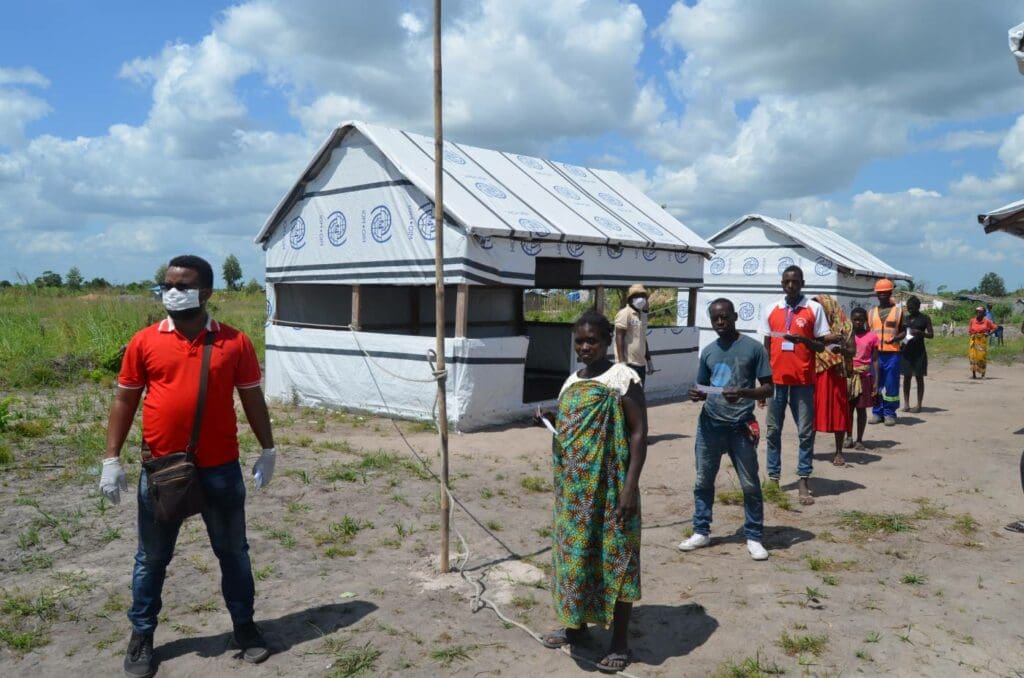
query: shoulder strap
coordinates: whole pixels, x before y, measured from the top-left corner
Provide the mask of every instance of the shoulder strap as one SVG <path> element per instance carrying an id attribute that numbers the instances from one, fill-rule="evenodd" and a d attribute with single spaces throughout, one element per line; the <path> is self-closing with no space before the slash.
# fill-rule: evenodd
<path id="1" fill-rule="evenodd" d="M 196 410 L 189 442 L 185 452 L 194 456 L 198 442 L 201 428 L 206 397 L 210 362 L 215 335 L 212 330 L 207 330 L 204 345 Z"/>

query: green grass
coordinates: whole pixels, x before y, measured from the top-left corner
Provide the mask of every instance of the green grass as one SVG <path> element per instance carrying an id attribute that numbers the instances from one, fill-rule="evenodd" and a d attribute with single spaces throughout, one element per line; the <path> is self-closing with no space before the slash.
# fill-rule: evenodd
<path id="1" fill-rule="evenodd" d="M 327 654 L 333 654 L 335 658 L 328 668 L 327 678 L 346 678 L 373 673 L 382 652 L 374 647 L 368 642 L 363 646 L 356 648 L 349 648 L 347 639 L 339 639 L 329 638 L 325 641 L 323 651 Z"/>
<path id="2" fill-rule="evenodd" d="M 157 300 L 147 293 L 123 294 L 119 290 L 95 291 L 88 295 L 59 289 L 42 289 L 31 287 L 0 288 L 0 389 L 52 386 L 66 387 L 78 383 L 111 379 L 120 367 L 120 350 L 136 331 L 164 317 L 165 313 Z M 211 301 L 211 311 L 218 319 L 246 332 L 253 341 L 261 360 L 264 352 L 265 297 L 261 294 L 236 293 L 218 290 Z"/>
<path id="3" fill-rule="evenodd" d="M 737 663 L 731 660 L 724 662 L 715 673 L 711 674 L 711 678 L 762 678 L 768 676 L 784 675 L 785 671 L 775 663 L 764 663 L 759 654 L 754 657 L 748 657 Z"/>
<path id="4" fill-rule="evenodd" d="M 431 651 L 431 658 L 445 668 L 449 667 L 454 663 L 458 661 L 467 661 L 471 659 L 469 652 L 474 648 L 458 645 L 453 646 L 448 646 Z"/>
<path id="5" fill-rule="evenodd" d="M 762 490 L 763 500 L 767 503 L 772 504 L 783 510 L 792 510 L 792 505 L 790 497 L 777 483 L 770 481 L 766 481 L 762 483 Z"/>
<path id="6" fill-rule="evenodd" d="M 968 346 L 968 338 L 964 336 L 937 336 L 927 342 L 929 356 L 962 362 L 965 375 L 969 377 L 969 364 L 967 356 Z M 1024 350 L 1024 337 L 1018 336 L 1011 337 L 1007 336 L 1003 345 L 993 345 L 990 339 L 988 354 L 989 363 L 1004 364 L 1010 364 L 1020 360 Z"/>
<path id="7" fill-rule="evenodd" d="M 954 520 L 953 524 L 953 528 L 966 535 L 974 532 L 979 528 L 979 524 L 970 513 L 966 513 L 957 516 Z"/>
<path id="8" fill-rule="evenodd" d="M 784 631 L 779 641 L 779 645 L 787 655 L 794 656 L 802 654 L 811 654 L 818 657 L 824 650 L 828 643 L 828 639 L 827 635 L 811 635 L 791 636 Z"/>
<path id="9" fill-rule="evenodd" d="M 915 529 L 910 517 L 904 514 L 896 513 L 874 513 L 858 511 L 847 511 L 839 514 L 838 525 L 857 532 L 866 533 L 883 532 L 892 533 L 909 531 Z"/>
<path id="10" fill-rule="evenodd" d="M 527 491 L 540 493 L 549 491 L 550 487 L 544 479 L 534 476 L 528 476 L 521 479 L 520 482 L 521 487 Z"/>
<path id="11" fill-rule="evenodd" d="M 900 582 L 906 584 L 917 585 L 921 585 L 927 582 L 927 578 L 923 575 L 909 573 L 902 576 Z"/>
<path id="12" fill-rule="evenodd" d="M 319 532 L 313 535 L 314 542 L 319 546 L 326 545 L 340 545 L 350 543 L 359 532 L 365 529 L 371 529 L 375 526 L 368 521 L 356 520 L 346 515 L 340 521 L 329 524 L 327 530 L 323 532 Z"/>

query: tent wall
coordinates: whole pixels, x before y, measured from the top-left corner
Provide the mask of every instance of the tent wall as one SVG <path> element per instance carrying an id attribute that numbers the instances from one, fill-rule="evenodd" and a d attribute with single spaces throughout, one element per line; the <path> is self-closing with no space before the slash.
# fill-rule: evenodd
<path id="1" fill-rule="evenodd" d="M 756 337 L 759 325 L 773 304 L 783 296 L 781 285 L 782 270 L 791 265 L 800 266 L 804 273 L 805 282 L 804 293 L 810 295 L 825 293 L 837 297 L 848 312 L 858 305 L 868 308 L 875 302 L 873 292 L 875 279 L 852 275 L 838 270 L 833 261 L 810 251 L 798 242 L 781 234 L 758 226 L 753 220 L 715 242 L 716 255 L 705 264 L 704 278 L 706 283 L 697 296 L 696 324 L 701 329 L 700 344 L 701 349 L 717 338 L 710 326 L 707 310 L 713 300 L 722 297 L 730 299 L 736 307 L 738 315 L 737 327 L 742 333 Z M 680 290 L 678 300 L 679 314 L 685 313 L 687 290 Z"/>
<path id="2" fill-rule="evenodd" d="M 266 387 L 268 398 L 306 405 L 340 407 L 424 420 L 433 419 L 436 387 L 433 381 L 408 382 L 392 375 L 400 375 L 413 379 L 429 380 L 431 375 L 425 355 L 435 345 L 432 338 L 361 332 L 354 335 L 350 332 L 268 325 L 266 329 Z M 492 424 L 521 420 L 528 417 L 537 403 L 523 403 L 524 367 L 529 339 L 521 337 L 457 338 L 447 340 L 449 417 L 459 430 L 470 430 Z M 697 328 L 651 328 L 648 339 L 657 372 L 647 378 L 647 396 L 652 401 L 678 396 L 696 377 Z M 567 357 L 572 339 L 566 338 L 560 357 Z"/>

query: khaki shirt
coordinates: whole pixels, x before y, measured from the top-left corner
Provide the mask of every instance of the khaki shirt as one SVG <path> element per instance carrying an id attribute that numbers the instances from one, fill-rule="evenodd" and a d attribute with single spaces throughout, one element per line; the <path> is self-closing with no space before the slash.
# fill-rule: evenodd
<path id="1" fill-rule="evenodd" d="M 616 314 L 614 324 L 616 330 L 625 330 L 625 342 L 626 357 L 625 362 L 630 365 L 642 367 L 646 365 L 646 357 L 647 345 L 646 336 L 648 325 L 648 318 L 646 313 L 640 313 L 631 306 L 627 305 Z M 614 342 L 617 361 L 622 362 L 622 358 L 618 354 L 617 342 Z"/>

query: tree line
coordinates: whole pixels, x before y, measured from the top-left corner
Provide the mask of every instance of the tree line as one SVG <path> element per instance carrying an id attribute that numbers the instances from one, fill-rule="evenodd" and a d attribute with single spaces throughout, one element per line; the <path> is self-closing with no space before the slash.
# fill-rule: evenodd
<path id="1" fill-rule="evenodd" d="M 72 266 L 64 276 L 51 270 L 44 271 L 33 280 L 29 281 L 27 277 L 19 273 L 18 282 L 14 283 L 8 280 L 0 280 L 0 288 L 16 286 L 43 288 L 58 288 L 76 291 L 81 290 L 95 290 L 118 288 L 130 291 L 139 291 L 148 290 L 164 281 L 167 266 L 165 262 L 159 266 L 151 280 L 144 280 L 122 284 L 113 284 L 101 276 L 86 280 L 77 266 Z M 243 274 L 241 264 L 235 255 L 229 254 L 222 264 L 222 278 L 228 290 L 255 293 L 262 292 L 263 288 L 255 278 L 251 278 L 246 284 L 242 286 Z"/>

